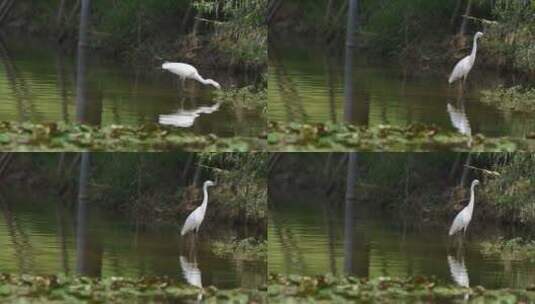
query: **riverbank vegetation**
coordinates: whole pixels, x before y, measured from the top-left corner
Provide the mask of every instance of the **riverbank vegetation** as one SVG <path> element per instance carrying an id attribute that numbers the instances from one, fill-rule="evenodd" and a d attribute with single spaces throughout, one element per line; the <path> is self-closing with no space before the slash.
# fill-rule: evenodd
<path id="1" fill-rule="evenodd" d="M 482 96 L 481 101 L 499 109 L 514 112 L 531 112 L 535 110 L 535 89 L 531 88 L 525 88 L 519 85 L 507 88 L 501 86 L 492 90 L 486 90 L 482 91 Z"/>
<path id="2" fill-rule="evenodd" d="M 535 301 L 535 291 L 531 289 L 510 289 L 488 290 L 482 287 L 465 288 L 442 284 L 431 279 L 419 277 L 401 279 L 385 277 L 369 280 L 349 276 L 340 278 L 328 275 L 311 277 L 295 275 L 285 276 L 272 273 L 269 278 L 268 297 L 270 303 L 286 303 L 290 301 L 294 303 L 333 303 L 377 302 L 386 303 L 427 303 L 431 302 L 446 303 L 500 303 L 504 302 L 517 303 L 529 303 Z"/>
<path id="3" fill-rule="evenodd" d="M 230 256 L 237 260 L 248 261 L 246 260 L 257 261 L 267 261 L 268 247 L 266 240 L 259 240 L 252 238 L 248 238 L 240 240 L 235 239 L 230 241 L 225 242 L 217 241 L 212 245 L 212 250 L 216 255 L 221 256 Z"/>
<path id="4" fill-rule="evenodd" d="M 215 92 L 215 98 L 219 101 L 230 104 L 233 108 L 238 110 L 244 109 L 248 111 L 254 111 L 254 113 L 261 113 L 262 118 L 265 118 L 267 114 L 268 108 L 267 81 L 263 80 L 258 86 L 248 86 L 241 88 L 232 88 L 228 90 Z"/>
<path id="5" fill-rule="evenodd" d="M 84 303 L 88 302 L 101 303 L 135 303 L 139 302 L 150 303 L 174 303 L 195 302 L 202 299 L 204 303 L 267 303 L 266 291 L 261 289 L 240 289 L 220 290 L 212 286 L 208 288 L 200 289 L 196 287 L 179 283 L 175 280 L 168 278 L 131 278 L 113 277 L 102 279 L 84 277 L 72 278 L 52 275 L 42 276 L 0 274 L 0 302 L 50 303 L 64 302 L 69 303 Z"/>
<path id="6" fill-rule="evenodd" d="M 496 239 L 498 240 L 483 242 L 481 245 L 482 248 L 481 251 L 484 255 L 491 256 L 497 256 L 505 261 L 515 261 L 528 260 L 535 263 L 535 241 L 531 240 L 526 240 L 520 237 L 511 239 L 507 240 L 500 238 Z"/>
<path id="7" fill-rule="evenodd" d="M 152 117 L 148 120 L 191 129 L 196 119 L 202 114 L 211 114 L 221 107 L 234 115 L 233 119 L 240 122 L 246 119 L 263 119 L 267 108 L 267 29 L 264 18 L 267 0 L 193 1 L 189 0 L 173 1 L 92 1 L 42 1 L 37 4 L 32 1 L 3 1 L 0 7 L 0 30 L 5 30 L 10 36 L 23 35 L 46 37 L 60 45 L 53 50 L 62 58 L 66 50 L 76 53 L 77 63 L 72 96 L 62 61 L 58 62 L 58 89 L 62 92 L 56 102 L 63 102 L 62 111 L 67 114 L 70 102 L 75 101 L 77 123 L 92 124 L 99 127 L 90 127 L 74 124 L 30 124 L 4 123 L 0 149 L 6 151 L 183 151 L 250 151 L 265 150 L 265 146 L 255 133 L 244 138 L 239 136 L 227 139 L 208 134 L 153 125 L 146 125 L 131 127 L 124 125 L 117 113 L 112 114 L 118 125 L 100 127 L 104 113 L 103 101 L 111 96 L 102 92 L 109 75 L 99 75 L 91 57 L 105 57 L 127 75 L 135 75 L 135 81 L 128 79 L 128 85 L 134 86 L 137 93 L 144 76 L 156 77 L 150 74 L 165 61 L 185 62 L 194 65 L 207 78 L 219 74 L 227 76 L 227 80 L 219 80 L 224 88 L 212 96 L 215 105 L 207 110 L 196 103 L 204 97 L 182 89 L 174 109 L 183 108 L 186 100 L 192 100 L 199 109 L 179 111 L 175 114 L 158 112 L 157 114 L 147 113 L 145 109 L 139 110 L 140 116 Z M 3 60 L 14 99 L 19 103 L 26 97 L 29 104 L 39 100 L 39 107 L 43 101 L 29 96 L 38 96 L 35 86 L 27 85 L 27 80 L 18 73 L 14 58 L 0 39 Z M 130 104 L 131 94 L 127 98 L 114 96 L 128 105 L 128 110 L 136 106 Z M 39 48 L 40 43 L 24 45 L 22 50 Z M 143 96 L 142 107 L 151 102 L 150 98 L 161 98 Z M 19 86 L 24 88 L 24 97 L 16 90 Z M 144 87 L 138 91 L 149 92 L 152 87 Z M 37 122 L 49 122 L 46 118 L 31 120 Z M 253 126 L 257 129 L 263 127 L 261 123 Z M 63 121 L 70 121 L 64 113 Z M 36 75 L 43 74 L 41 69 Z"/>
<path id="8" fill-rule="evenodd" d="M 485 202 L 492 208 L 493 212 L 486 215 L 514 223 L 522 223 L 526 225 L 535 225 L 535 190 L 533 186 L 535 183 L 535 175 L 533 171 L 535 164 L 535 155 L 531 154 L 516 153 L 514 154 L 494 154 L 489 161 L 492 170 L 500 173 L 499 178 L 489 178 L 485 184 L 482 197 Z"/>
<path id="9" fill-rule="evenodd" d="M 0 122 L 0 150 L 7 151 L 46 151 L 50 152 L 57 151 L 119 151 L 129 152 L 138 151 L 205 151 L 210 152 L 227 151 L 262 151 L 265 147 L 265 140 L 258 138 L 243 137 L 221 138 L 213 134 L 205 135 L 199 135 L 180 129 L 153 124 L 147 124 L 140 126 L 113 125 L 104 127 L 95 127 L 78 124 L 52 123 L 43 124 L 4 122 Z"/>
<path id="10" fill-rule="evenodd" d="M 202 198 L 202 183 L 209 178 L 218 184 L 210 189 L 210 206 L 207 210 L 205 226 L 209 230 L 211 225 L 224 224 L 250 226 L 253 231 L 265 232 L 267 204 L 266 171 L 267 155 L 262 153 L 252 153 L 192 154 L 188 153 L 108 154 L 97 154 L 92 154 L 89 184 L 89 200 L 103 208 L 129 217 L 138 224 L 149 226 L 164 222 L 182 225 L 187 215 L 200 205 Z M 49 189 L 53 194 L 62 196 L 69 205 L 77 196 L 78 165 L 80 161 L 80 155 L 75 153 L 50 155 L 18 154 L 7 153 L 3 155 L 2 175 L 13 185 L 18 185 L 23 189 L 30 188 Z"/>
<path id="11" fill-rule="evenodd" d="M 111 54 L 125 62 L 150 62 L 160 57 L 216 66 L 258 71 L 266 68 L 267 46 L 267 30 L 263 18 L 267 1 L 262 0 L 246 1 L 196 1 L 186 0 L 176 1 L 166 0 L 146 1 L 91 1 L 91 12 L 90 46 Z M 80 1 L 41 1 L 37 4 L 32 1 L 16 1 L 3 21 L 3 26 L 11 30 L 15 29 L 33 34 L 47 35 L 74 50 L 78 36 Z"/>
<path id="12" fill-rule="evenodd" d="M 354 150 L 365 151 L 387 151 L 391 152 L 412 151 L 502 151 L 506 152 L 530 150 L 531 138 L 518 139 L 502 138 L 488 138 L 481 134 L 477 134 L 470 137 L 454 132 L 448 132 L 437 127 L 418 124 L 413 124 L 406 127 L 383 125 L 375 127 L 362 127 L 345 124 L 301 124 L 295 123 L 285 124 L 271 121 L 268 126 L 268 133 L 267 140 L 269 148 L 273 151 L 346 151 Z"/>
<path id="13" fill-rule="evenodd" d="M 535 176 L 532 171 L 535 164 L 533 155 L 526 153 L 435 153 L 417 154 L 385 153 L 358 153 L 357 170 L 358 178 L 356 188 L 357 205 L 372 206 L 394 216 L 402 216 L 412 221 L 438 225 L 442 227 L 447 226 L 455 215 L 466 205 L 470 195 L 469 184 L 472 179 L 478 178 L 481 182 L 476 194 L 477 205 L 473 220 L 480 226 L 485 224 L 517 226 L 529 229 L 535 224 L 535 196 L 532 186 L 535 182 Z M 287 172 L 295 172 L 291 179 L 299 182 L 290 184 L 291 187 L 304 187 L 317 195 L 335 198 L 335 201 L 342 202 L 345 194 L 346 177 L 343 173 L 347 169 L 348 163 L 347 153 L 329 153 L 324 155 L 285 155 L 274 158 L 270 173 L 270 187 L 280 187 L 281 183 L 287 183 Z"/>
<path id="14" fill-rule="evenodd" d="M 533 47 L 535 16 L 535 4 L 531 1 L 511 1 L 507 0 L 489 1 L 462 0 L 452 1 L 429 0 L 413 1 L 393 0 L 395 1 L 359 1 L 358 23 L 359 27 L 357 40 L 360 48 L 371 52 L 412 62 L 412 68 L 429 69 L 430 65 L 443 64 L 451 65 L 467 53 L 471 47 L 472 35 L 477 31 L 485 32 L 485 37 L 481 41 L 481 55 L 478 55 L 478 65 L 485 65 L 532 75 L 535 67 L 535 54 Z M 289 32 L 300 35 L 308 34 L 314 36 L 318 41 L 340 45 L 343 41 L 347 23 L 345 16 L 348 8 L 347 1 L 338 0 L 328 1 L 313 0 L 309 1 L 293 0 L 273 5 L 269 15 L 273 34 Z"/>

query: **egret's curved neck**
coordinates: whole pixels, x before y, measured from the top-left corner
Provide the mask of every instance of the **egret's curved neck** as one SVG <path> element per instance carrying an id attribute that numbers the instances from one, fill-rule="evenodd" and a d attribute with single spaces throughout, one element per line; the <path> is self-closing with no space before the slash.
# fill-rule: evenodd
<path id="1" fill-rule="evenodd" d="M 477 42 L 478 38 L 476 37 L 474 37 L 473 46 L 471 56 L 473 58 L 475 58 L 477 50 Z"/>
<path id="2" fill-rule="evenodd" d="M 195 77 L 195 79 L 205 85 L 211 85 L 217 88 L 217 82 L 211 79 L 205 79 L 197 73 L 194 77 Z"/>
<path id="3" fill-rule="evenodd" d="M 475 200 L 475 185 L 472 185 L 471 188 L 471 194 L 469 203 L 468 207 L 471 209 L 473 209 L 474 204 Z"/>
<path id="4" fill-rule="evenodd" d="M 195 79 L 200 82 L 204 84 L 208 84 L 206 79 L 203 78 L 200 74 L 196 73 L 195 75 Z"/>
<path id="5" fill-rule="evenodd" d="M 204 185 L 203 190 L 204 195 L 203 200 L 201 207 L 205 209 L 207 205 L 208 201 L 208 196 L 207 187 L 208 189 L 207 185 Z"/>

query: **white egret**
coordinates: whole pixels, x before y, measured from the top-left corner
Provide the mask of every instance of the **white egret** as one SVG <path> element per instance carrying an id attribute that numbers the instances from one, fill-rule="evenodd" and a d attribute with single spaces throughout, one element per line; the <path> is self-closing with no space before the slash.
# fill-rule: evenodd
<path id="1" fill-rule="evenodd" d="M 454 68 L 448 80 L 450 84 L 462 78 L 463 82 L 463 86 L 466 81 L 467 77 L 473 66 L 476 58 L 477 48 L 477 43 L 478 39 L 484 35 L 482 32 L 477 32 L 474 37 L 473 46 L 471 54 L 467 56 L 458 62 Z"/>
<path id="2" fill-rule="evenodd" d="M 208 180 L 204 182 L 203 189 L 204 196 L 202 204 L 191 213 L 187 218 L 182 228 L 181 233 L 182 236 L 191 231 L 198 232 L 199 228 L 203 221 L 206 211 L 208 200 L 208 187 L 216 185 L 213 181 Z"/>
<path id="3" fill-rule="evenodd" d="M 193 66 L 185 63 L 166 62 L 162 64 L 162 69 L 167 70 L 170 72 L 179 76 L 183 82 L 187 79 L 191 79 L 196 80 L 205 85 L 211 85 L 218 89 L 222 89 L 221 88 L 220 84 L 215 81 L 211 79 L 205 79 L 199 74 L 197 69 Z"/>
<path id="4" fill-rule="evenodd" d="M 473 211 L 474 207 L 475 197 L 474 188 L 479 184 L 479 180 L 475 179 L 472 183 L 471 188 L 471 192 L 469 204 L 460 212 L 456 216 L 451 226 L 449 231 L 449 235 L 451 236 L 460 231 L 463 230 L 463 234 L 465 234 L 468 226 L 472 218 Z"/>

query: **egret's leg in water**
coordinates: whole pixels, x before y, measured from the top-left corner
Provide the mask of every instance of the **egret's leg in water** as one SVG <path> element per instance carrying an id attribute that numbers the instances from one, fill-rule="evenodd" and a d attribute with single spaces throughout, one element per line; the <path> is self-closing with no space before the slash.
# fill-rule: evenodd
<path id="1" fill-rule="evenodd" d="M 459 232 L 458 237 L 458 248 L 462 248 L 464 243 L 464 235 L 461 235 Z"/>
<path id="2" fill-rule="evenodd" d="M 195 245 L 194 236 L 194 235 L 190 237 L 190 243 L 191 243 L 189 247 L 188 245 L 188 251 L 190 258 L 193 254 Z"/>
<path id="3" fill-rule="evenodd" d="M 456 252 L 456 257 L 459 261 L 462 256 L 462 246 L 458 246 Z"/>
<path id="4" fill-rule="evenodd" d="M 457 86 L 458 94 L 458 101 L 462 98 L 464 91 L 463 84 L 461 83 L 462 84 Z"/>

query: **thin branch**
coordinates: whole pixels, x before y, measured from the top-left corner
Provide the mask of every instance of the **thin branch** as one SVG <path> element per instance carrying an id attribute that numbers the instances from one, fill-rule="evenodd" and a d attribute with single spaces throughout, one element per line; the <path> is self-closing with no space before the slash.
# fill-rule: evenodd
<path id="1" fill-rule="evenodd" d="M 480 22 L 484 24 L 492 25 L 496 25 L 500 23 L 499 22 L 482 18 L 479 18 L 467 15 L 463 15 L 460 17 L 467 19 Z"/>
<path id="2" fill-rule="evenodd" d="M 470 165 L 463 165 L 466 167 L 475 170 L 480 171 L 484 174 L 496 177 L 500 177 L 502 175 L 499 172 L 475 167 Z"/>

